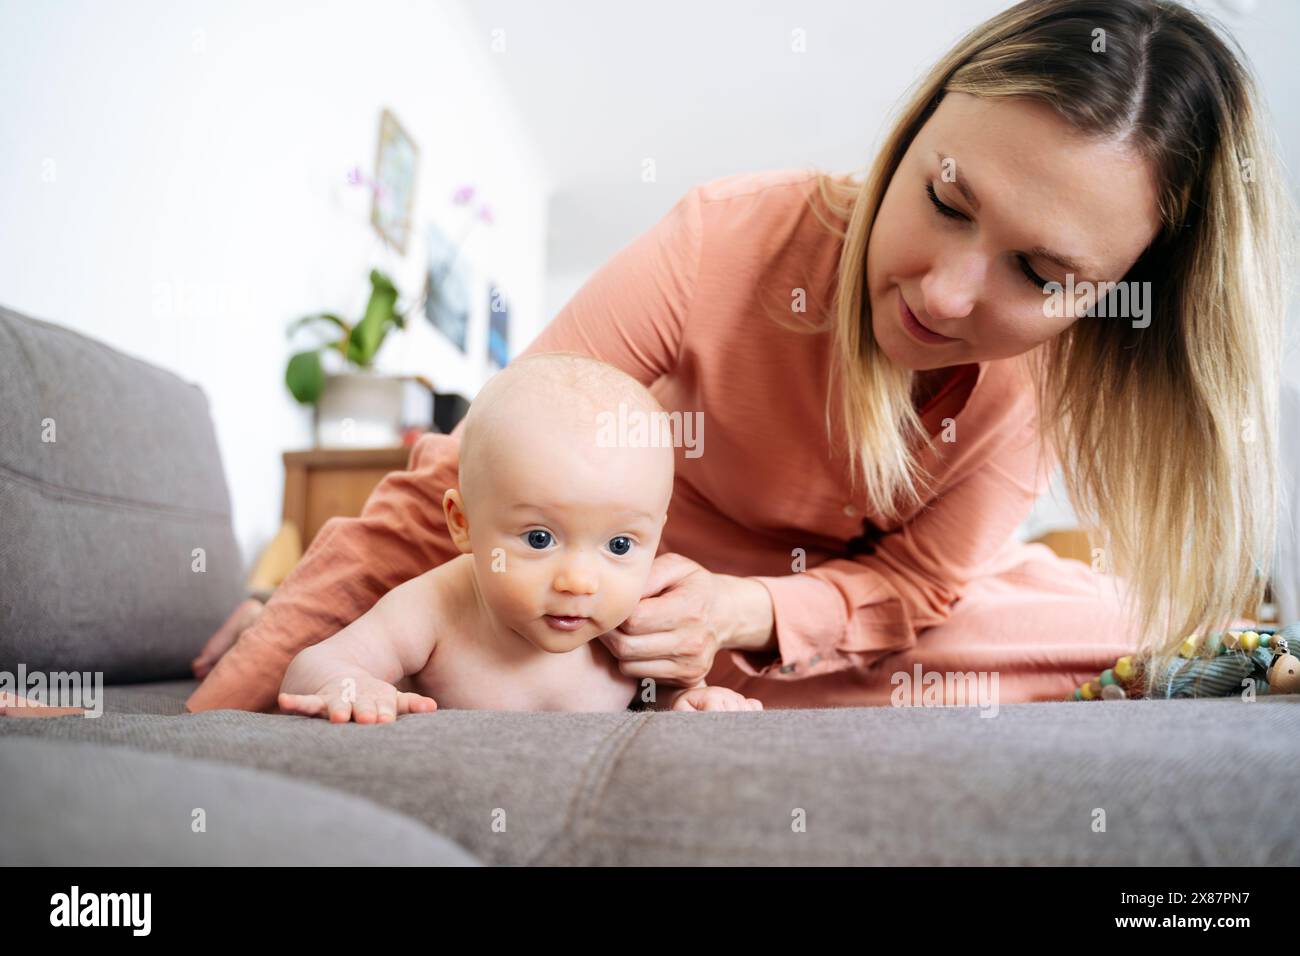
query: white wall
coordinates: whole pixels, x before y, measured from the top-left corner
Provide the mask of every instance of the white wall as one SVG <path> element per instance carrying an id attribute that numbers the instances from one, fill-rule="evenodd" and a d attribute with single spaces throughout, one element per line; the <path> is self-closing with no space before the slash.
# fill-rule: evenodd
<path id="1" fill-rule="evenodd" d="M 209 396 L 234 505 L 235 530 L 249 562 L 279 525 L 282 488 L 281 451 L 310 446 L 310 412 L 294 403 L 283 386 L 287 323 L 300 314 L 327 309 L 359 318 L 366 302 L 370 267 L 387 270 L 404 294 L 418 294 L 423 281 L 425 223 L 432 219 L 454 237 L 466 212 L 449 201 L 456 185 L 473 182 L 496 216 L 492 227 L 477 226 L 463 251 L 481 282 L 495 278 L 512 304 L 512 352 L 522 348 L 544 324 L 546 197 L 550 188 L 538 150 L 497 75 L 487 34 L 467 17 L 458 0 L 357 2 L 134 1 L 130 3 L 0 1 L 0 303 L 73 328 L 198 383 Z M 379 112 L 390 107 L 420 148 L 414 240 L 404 257 L 386 249 L 370 225 L 367 191 L 345 182 L 351 166 L 373 174 Z M 477 296 L 467 359 L 420 317 L 410 332 L 384 344 L 379 368 L 428 375 L 439 389 L 473 396 L 486 374 L 486 291 Z"/>

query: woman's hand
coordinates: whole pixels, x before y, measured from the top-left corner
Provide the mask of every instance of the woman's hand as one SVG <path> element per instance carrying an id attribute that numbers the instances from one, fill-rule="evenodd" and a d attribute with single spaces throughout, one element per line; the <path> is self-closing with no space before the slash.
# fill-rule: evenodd
<path id="1" fill-rule="evenodd" d="M 694 561 L 679 554 L 669 553 L 656 556 L 640 602 L 626 622 L 600 638 L 620 662 L 620 671 L 628 676 L 690 686 L 701 683 L 712 667 L 715 654 L 722 647 L 762 648 L 771 642 L 772 622 L 771 600 L 762 584 L 749 579 L 711 573 Z"/>
<path id="2" fill-rule="evenodd" d="M 250 597 L 238 604 L 225 621 L 209 639 L 199 654 L 191 663 L 193 674 L 197 679 L 202 680 L 208 675 L 221 657 L 234 645 L 243 632 L 255 623 L 265 607 L 260 600 Z"/>

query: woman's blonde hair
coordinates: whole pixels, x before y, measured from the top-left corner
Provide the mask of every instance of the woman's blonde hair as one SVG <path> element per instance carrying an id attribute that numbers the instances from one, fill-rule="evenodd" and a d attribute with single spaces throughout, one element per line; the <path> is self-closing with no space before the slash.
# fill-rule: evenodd
<path id="1" fill-rule="evenodd" d="M 1150 694 L 1188 636 L 1220 630 L 1258 608 L 1272 561 L 1277 507 L 1276 463 L 1282 327 L 1291 271 L 1293 210 L 1261 113 L 1261 102 L 1252 78 L 1224 39 L 1202 18 L 1169 0 L 1027 0 L 991 18 L 967 35 L 918 83 L 864 180 L 821 173 L 809 202 L 820 220 L 844 240 L 828 320 L 855 487 L 860 473 L 874 511 L 891 519 L 925 502 L 916 444 L 930 441 L 912 404 L 913 372 L 890 363 L 873 338 L 869 297 L 863 291 L 868 238 L 886 189 L 913 139 L 947 92 L 1024 97 L 1048 104 L 1078 131 L 1101 138 L 1124 140 L 1148 160 L 1155 173 L 1163 228 L 1124 280 L 1151 283 L 1150 326 L 1082 319 L 1028 356 L 1043 442 L 1059 457 L 1072 503 L 1093 544 L 1101 543 L 1108 570 L 1126 581 L 1126 608 L 1138 629 Z M 825 220 L 817 206 L 818 197 L 839 222 Z M 1093 51 L 1100 30 L 1104 31 L 1105 55 Z"/>

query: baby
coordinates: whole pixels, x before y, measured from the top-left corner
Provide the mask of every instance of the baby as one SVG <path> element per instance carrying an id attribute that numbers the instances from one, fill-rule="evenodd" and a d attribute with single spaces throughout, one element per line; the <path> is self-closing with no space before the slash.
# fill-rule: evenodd
<path id="1" fill-rule="evenodd" d="M 613 366 L 575 353 L 540 353 L 516 360 L 488 381 L 470 406 L 460 444 L 459 485 L 443 494 L 444 517 L 459 556 L 393 589 L 360 618 L 329 638 L 298 653 L 286 671 L 277 701 L 281 712 L 363 723 L 390 722 L 400 714 L 428 712 L 440 707 L 509 710 L 618 711 L 637 705 L 676 710 L 761 710 L 761 703 L 722 687 L 662 688 L 657 698 L 635 678 L 620 673 L 617 660 L 597 638 L 625 622 L 641 598 L 660 540 L 673 487 L 674 455 L 671 447 L 601 447 L 622 442 L 597 441 L 599 415 L 626 402 L 630 409 L 663 413 L 650 391 Z"/>

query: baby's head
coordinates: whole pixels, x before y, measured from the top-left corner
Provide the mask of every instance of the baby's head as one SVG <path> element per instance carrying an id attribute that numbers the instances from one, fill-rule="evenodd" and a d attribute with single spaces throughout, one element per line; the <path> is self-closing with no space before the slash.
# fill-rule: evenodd
<path id="1" fill-rule="evenodd" d="M 629 413 L 656 414 L 663 410 L 644 386 L 611 365 L 576 353 L 552 352 L 520 357 L 490 379 L 471 403 L 460 441 L 459 487 L 447 490 L 443 502 L 448 528 L 461 553 L 472 553 L 480 593 L 498 620 L 543 650 L 565 653 L 620 625 L 639 603 L 659 542 L 673 488 L 674 451 L 668 446 L 624 447 L 627 442 L 609 441 L 610 423 L 619 421 L 620 402 Z M 584 618 L 573 627 L 553 618 L 566 616 Z"/>

